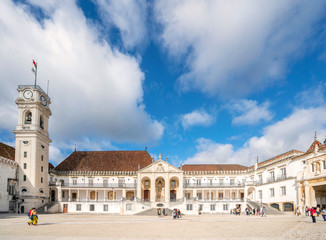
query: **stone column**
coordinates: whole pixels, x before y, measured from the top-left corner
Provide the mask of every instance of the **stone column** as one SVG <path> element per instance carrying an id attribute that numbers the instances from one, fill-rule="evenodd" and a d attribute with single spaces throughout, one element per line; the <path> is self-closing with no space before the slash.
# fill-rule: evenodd
<path id="1" fill-rule="evenodd" d="M 68 194 L 69 194 L 68 196 L 68 200 L 70 203 L 71 199 L 71 189 L 69 189 Z"/>
<path id="2" fill-rule="evenodd" d="M 225 194 L 226 192 L 224 188 L 223 193 L 223 201 L 225 198 Z"/>
<path id="3" fill-rule="evenodd" d="M 141 176 L 142 175 L 138 174 L 137 179 L 137 188 L 136 195 L 137 193 L 136 197 L 139 199 L 141 199 L 142 192 L 141 185 L 142 187 L 141 180 Z"/>
<path id="4" fill-rule="evenodd" d="M 309 185 L 307 181 L 304 182 L 305 192 L 305 206 L 311 207 L 310 198 L 310 192 Z"/>
<path id="5" fill-rule="evenodd" d="M 126 189 L 123 189 L 122 192 L 122 198 L 126 199 Z"/>
<path id="6" fill-rule="evenodd" d="M 165 202 L 169 202 L 170 200 L 170 180 L 168 176 L 167 179 L 164 177 L 165 186 L 164 197 Z"/>
<path id="7" fill-rule="evenodd" d="M 197 189 L 193 189 L 193 197 L 196 198 L 197 196 Z M 198 199 L 197 198 L 197 200 L 198 200 Z"/>
<path id="8" fill-rule="evenodd" d="M 155 202 L 156 194 L 156 186 L 155 179 L 152 175 L 151 180 L 150 196 L 151 202 Z"/>
<path id="9" fill-rule="evenodd" d="M 86 202 L 88 202 L 89 196 L 89 192 L 87 188 L 86 193 Z"/>

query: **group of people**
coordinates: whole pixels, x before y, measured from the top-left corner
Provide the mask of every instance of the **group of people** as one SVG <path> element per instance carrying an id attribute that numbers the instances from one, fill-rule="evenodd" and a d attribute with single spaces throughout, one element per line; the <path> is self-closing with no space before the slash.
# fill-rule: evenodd
<path id="1" fill-rule="evenodd" d="M 173 217 L 173 219 L 180 218 L 181 217 L 181 213 L 180 209 L 175 209 L 177 208 L 173 209 L 172 215 Z"/>
<path id="2" fill-rule="evenodd" d="M 38 216 L 35 208 L 32 208 L 28 213 L 28 217 L 30 220 L 28 221 L 28 225 L 32 225 L 36 226 L 38 222 Z"/>
<path id="3" fill-rule="evenodd" d="M 266 213 L 267 212 L 265 207 L 259 208 L 253 208 L 247 207 L 245 210 L 246 215 L 251 216 L 249 215 L 253 215 L 265 217 L 267 216 Z M 241 209 L 239 208 L 235 208 L 230 210 L 230 214 L 239 215 L 241 214 Z"/>
<path id="4" fill-rule="evenodd" d="M 316 217 L 322 216 L 324 221 L 326 221 L 326 210 L 325 208 L 321 209 L 319 208 L 321 207 L 314 207 L 308 208 L 306 205 L 305 211 L 305 215 L 307 216 L 311 216 L 313 224 L 314 223 L 316 223 Z"/>

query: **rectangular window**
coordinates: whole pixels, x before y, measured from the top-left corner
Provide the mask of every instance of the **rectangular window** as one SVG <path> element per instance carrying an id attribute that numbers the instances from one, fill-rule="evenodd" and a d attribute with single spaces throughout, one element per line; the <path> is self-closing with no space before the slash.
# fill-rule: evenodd
<path id="1" fill-rule="evenodd" d="M 230 179 L 230 185 L 234 185 L 235 183 L 235 179 Z"/>
<path id="2" fill-rule="evenodd" d="M 41 166 L 41 172 L 43 172 L 43 166 Z"/>
<path id="3" fill-rule="evenodd" d="M 203 209 L 203 205 L 201 204 L 199 204 L 199 209 L 197 210 L 202 211 Z"/>
<path id="4" fill-rule="evenodd" d="M 186 185 L 189 185 L 189 179 L 186 179 Z"/>
<path id="5" fill-rule="evenodd" d="M 218 195 L 219 197 L 217 198 L 222 199 L 223 199 L 223 193 L 219 193 Z"/>
<path id="6" fill-rule="evenodd" d="M 262 184 L 263 182 L 262 175 L 259 175 L 258 178 L 258 184 Z"/>
<path id="7" fill-rule="evenodd" d="M 223 210 L 226 211 L 228 210 L 228 204 L 223 204 Z"/>
<path id="8" fill-rule="evenodd" d="M 199 201 L 200 200 L 202 199 L 202 193 L 197 193 L 197 197 Z"/>
<path id="9" fill-rule="evenodd" d="M 222 185 L 223 185 L 223 179 L 219 179 L 219 184 Z"/>
<path id="10" fill-rule="evenodd" d="M 235 192 L 232 192 L 232 199 L 235 199 Z"/>
<path id="11" fill-rule="evenodd" d="M 270 188 L 270 197 L 274 197 L 274 188 Z"/>
<path id="12" fill-rule="evenodd" d="M 76 211 L 81 211 L 81 204 L 77 204 L 76 207 Z"/>
<path id="13" fill-rule="evenodd" d="M 132 211 L 132 204 L 126 204 L 126 211 Z"/>
<path id="14" fill-rule="evenodd" d="M 210 209 L 211 211 L 215 211 L 215 205 L 213 203 L 211 206 L 210 204 Z"/>
<path id="15" fill-rule="evenodd" d="M 314 172 L 314 163 L 312 163 L 311 166 L 311 171 Z"/>
<path id="16" fill-rule="evenodd" d="M 282 168 L 281 171 L 281 175 L 284 179 L 286 176 L 286 168 Z"/>
<path id="17" fill-rule="evenodd" d="M 197 179 L 197 185 L 200 186 L 201 184 L 201 179 Z"/>
<path id="18" fill-rule="evenodd" d="M 43 177 L 41 177 L 41 183 L 43 183 Z"/>
<path id="19" fill-rule="evenodd" d="M 27 156 L 27 152 L 25 150 L 24 154 L 24 158 L 28 157 Z"/>
<path id="20" fill-rule="evenodd" d="M 104 179 L 103 182 L 103 184 L 106 188 L 108 185 L 108 179 Z"/>
<path id="21" fill-rule="evenodd" d="M 209 179 L 209 185 L 212 186 L 213 184 L 213 180 L 211 179 Z"/>
<path id="22" fill-rule="evenodd" d="M 23 176 L 23 181 L 26 181 L 26 175 Z"/>
<path id="23" fill-rule="evenodd" d="M 258 191 L 259 195 L 259 198 L 262 198 L 262 190 L 260 190 Z"/>
<path id="24" fill-rule="evenodd" d="M 185 193 L 185 196 L 188 201 L 190 198 L 190 193 Z"/>
<path id="25" fill-rule="evenodd" d="M 77 179 L 73 179 L 73 185 L 77 185 Z"/>
<path id="26" fill-rule="evenodd" d="M 192 211 L 193 209 L 193 204 L 187 204 L 187 208 L 186 206 L 187 211 Z"/>
<path id="27" fill-rule="evenodd" d="M 286 188 L 287 187 L 283 186 L 281 188 L 281 195 L 286 195 Z"/>
<path id="28" fill-rule="evenodd" d="M 93 178 L 89 178 L 88 181 L 90 186 L 93 186 Z"/>
<path id="29" fill-rule="evenodd" d="M 324 159 L 323 164 L 323 169 L 326 169 L 326 161 Z"/>
<path id="30" fill-rule="evenodd" d="M 274 171 L 270 172 L 270 179 L 273 180 L 274 180 Z"/>
<path id="31" fill-rule="evenodd" d="M 108 209 L 108 205 L 103 205 L 103 211 L 106 211 L 107 213 Z"/>
<path id="32" fill-rule="evenodd" d="M 90 211 L 95 211 L 95 205 L 91 204 L 90 207 Z"/>
<path id="33" fill-rule="evenodd" d="M 45 160 L 44 159 L 43 155 L 41 155 L 41 161 Z"/>
<path id="34" fill-rule="evenodd" d="M 24 169 L 27 169 L 27 163 L 24 163 Z"/>

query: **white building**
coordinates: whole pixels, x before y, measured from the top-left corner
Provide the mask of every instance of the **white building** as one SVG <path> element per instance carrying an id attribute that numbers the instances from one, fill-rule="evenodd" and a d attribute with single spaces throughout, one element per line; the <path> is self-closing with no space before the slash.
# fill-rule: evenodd
<path id="1" fill-rule="evenodd" d="M 15 155 L 12 148 L 4 144 L 0 144 L 0 170 L 1 174 L 0 183 L 0 211 L 4 212 L 13 211 L 22 213 L 32 207 L 41 208 L 50 212 L 89 213 L 109 213 L 134 214 L 154 208 L 179 209 L 186 214 L 213 213 L 229 213 L 231 208 L 239 208 L 243 211 L 247 207 L 259 208 L 262 204 L 284 211 L 293 211 L 298 207 L 302 212 L 305 206 L 315 206 L 326 207 L 326 145 L 321 143 L 316 139 L 306 152 L 292 150 L 249 167 L 235 164 L 183 165 L 178 168 L 161 159 L 161 154 L 156 162 L 151 158 L 147 151 L 75 151 L 56 167 L 49 167 L 48 161 L 50 140 L 48 130 L 48 121 L 51 114 L 49 107 L 50 99 L 39 86 L 18 86 L 19 97 L 16 101 L 18 108 L 18 123 L 15 131 L 16 139 Z M 11 148 L 11 154 L 5 153 Z"/>

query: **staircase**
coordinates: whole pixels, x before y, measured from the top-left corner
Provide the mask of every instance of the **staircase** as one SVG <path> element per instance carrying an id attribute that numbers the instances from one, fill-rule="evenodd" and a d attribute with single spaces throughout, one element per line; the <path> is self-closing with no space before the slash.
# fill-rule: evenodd
<path id="1" fill-rule="evenodd" d="M 135 215 L 144 216 L 158 216 L 157 212 L 157 208 L 153 208 L 146 210 L 135 214 Z M 167 208 L 165 208 L 165 214 L 169 216 L 172 216 L 172 210 Z M 162 215 L 160 216 L 163 216 L 163 212 L 162 214 L 163 208 L 161 208 L 161 213 Z"/>
<path id="2" fill-rule="evenodd" d="M 262 203 L 262 206 L 266 208 L 266 214 L 269 215 L 269 214 L 274 215 L 283 214 L 282 212 L 277 209 L 272 207 L 265 203 Z M 247 200 L 248 205 L 252 208 L 260 208 L 260 204 L 259 202 L 255 202 L 253 201 Z"/>
<path id="3" fill-rule="evenodd" d="M 44 205 L 41 207 L 40 207 L 36 210 L 38 214 L 39 213 L 48 213 L 44 211 L 45 209 L 45 207 L 47 207 L 47 211 L 48 210 L 59 202 L 55 201 L 51 201 L 53 202 L 49 202 Z"/>

